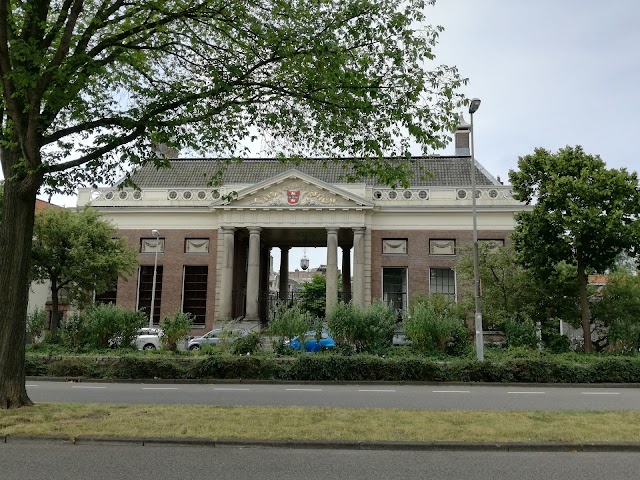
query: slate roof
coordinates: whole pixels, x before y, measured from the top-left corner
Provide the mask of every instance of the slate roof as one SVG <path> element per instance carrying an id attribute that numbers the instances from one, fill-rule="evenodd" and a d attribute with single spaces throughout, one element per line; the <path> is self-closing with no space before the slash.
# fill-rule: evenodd
<path id="1" fill-rule="evenodd" d="M 222 184 L 255 184 L 293 168 L 330 184 L 348 183 L 344 176 L 351 170 L 345 168 L 346 163 L 323 159 L 307 159 L 298 164 L 291 162 L 282 162 L 276 159 L 245 159 L 240 163 L 228 164 L 222 176 Z M 157 169 L 154 165 L 150 164 L 140 167 L 132 173 L 131 179 L 141 188 L 205 188 L 213 175 L 226 163 L 221 159 L 169 159 L 170 168 Z M 413 157 L 410 164 L 414 173 L 414 180 L 410 182 L 412 187 L 421 186 L 465 186 L 471 184 L 470 157 L 437 156 L 439 157 Z M 476 171 L 476 185 L 498 185 L 498 182 L 478 163 Z M 361 180 L 369 186 L 385 186 L 371 178 Z M 431 172 L 432 176 L 428 176 L 426 172 Z"/>

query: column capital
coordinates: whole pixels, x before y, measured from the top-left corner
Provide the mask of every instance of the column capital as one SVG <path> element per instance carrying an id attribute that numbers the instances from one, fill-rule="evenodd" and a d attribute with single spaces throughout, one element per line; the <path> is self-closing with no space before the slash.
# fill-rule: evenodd
<path id="1" fill-rule="evenodd" d="M 277 246 L 282 250 L 280 251 L 288 251 L 292 248 L 291 245 L 281 245 Z"/>
<path id="2" fill-rule="evenodd" d="M 220 230 L 225 234 L 230 234 L 235 232 L 236 228 L 237 227 L 231 226 L 220 226 Z"/>
<path id="3" fill-rule="evenodd" d="M 354 234 L 364 234 L 366 227 L 362 227 L 358 226 L 360 227 L 352 227 L 352 232 L 353 230 Z"/>
<path id="4" fill-rule="evenodd" d="M 338 234 L 339 230 L 339 227 L 326 227 L 327 234 Z"/>
<path id="5" fill-rule="evenodd" d="M 250 226 L 246 227 L 248 228 L 250 234 L 258 234 L 261 232 L 262 228 L 263 227 L 257 226 Z"/>

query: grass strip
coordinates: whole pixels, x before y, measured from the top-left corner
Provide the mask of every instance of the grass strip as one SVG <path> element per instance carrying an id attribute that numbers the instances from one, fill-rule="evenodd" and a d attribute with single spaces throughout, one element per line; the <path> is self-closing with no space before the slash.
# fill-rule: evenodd
<path id="1" fill-rule="evenodd" d="M 522 412 L 401 410 L 288 407 L 239 407 L 124 405 L 50 403 L 12 410 L 0 410 L 0 435 L 65 435 L 72 437 L 81 435 L 129 437 L 163 437 L 225 439 L 403 441 L 522 442 L 640 442 L 640 412 L 617 411 L 613 412 L 560 412 L 526 411 Z"/>

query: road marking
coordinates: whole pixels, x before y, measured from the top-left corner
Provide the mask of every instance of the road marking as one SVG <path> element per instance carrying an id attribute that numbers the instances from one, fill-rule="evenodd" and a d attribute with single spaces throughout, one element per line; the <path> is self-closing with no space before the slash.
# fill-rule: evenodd
<path id="1" fill-rule="evenodd" d="M 25 387 L 38 387 L 41 385 L 31 384 L 25 384 Z"/>
<path id="2" fill-rule="evenodd" d="M 87 389 L 105 389 L 108 387 L 104 386 L 73 386 L 70 388 Z"/>
<path id="3" fill-rule="evenodd" d="M 431 392 L 434 393 L 470 393 L 470 391 L 466 390 L 435 390 Z"/>
<path id="4" fill-rule="evenodd" d="M 397 391 L 395 390 L 391 390 L 373 389 L 360 389 L 357 391 L 362 392 L 390 392 L 392 393 Z"/>
<path id="5" fill-rule="evenodd" d="M 541 391 L 509 391 L 506 393 L 511 394 L 545 394 L 545 392 Z"/>
<path id="6" fill-rule="evenodd" d="M 581 392 L 581 394 L 586 395 L 619 395 L 619 392 Z"/>
<path id="7" fill-rule="evenodd" d="M 248 391 L 251 389 L 247 388 L 225 388 L 219 387 L 221 388 L 215 387 L 214 386 L 213 390 L 224 391 Z"/>
<path id="8" fill-rule="evenodd" d="M 142 390 L 178 390 L 178 387 L 142 387 Z"/>
<path id="9" fill-rule="evenodd" d="M 295 388 L 289 388 L 285 390 L 288 391 L 300 391 L 315 392 L 319 392 L 323 390 L 321 389 L 313 389 Z"/>

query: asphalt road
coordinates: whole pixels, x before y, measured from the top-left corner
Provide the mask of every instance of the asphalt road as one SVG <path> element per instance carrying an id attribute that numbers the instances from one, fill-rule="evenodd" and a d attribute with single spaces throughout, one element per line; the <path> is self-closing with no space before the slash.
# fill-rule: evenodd
<path id="1" fill-rule="evenodd" d="M 218 480 L 234 480 L 258 478 L 262 480 L 337 479 L 369 480 L 374 479 L 399 479 L 408 480 L 428 478 L 442 480 L 464 479 L 483 480 L 529 480 L 552 479 L 571 480 L 636 479 L 640 470 L 640 457 L 637 453 L 457 452 L 448 451 L 426 452 L 391 451 L 305 450 L 270 448 L 217 448 L 181 446 L 79 445 L 25 443 L 21 444 L 0 444 L 0 477 L 4 480 L 66 480 L 89 479 L 93 480 L 132 479 L 140 480 L 210 478 Z"/>
<path id="2" fill-rule="evenodd" d="M 598 411 L 607 410 L 640 410 L 640 388 L 551 387 L 547 386 L 523 387 L 519 386 L 431 385 L 386 385 L 236 384 L 220 384 L 98 383 L 53 382 L 30 380 L 27 384 L 27 390 L 31 399 L 36 402 L 53 402 L 210 405 L 231 406 L 238 405 L 249 406 L 316 406 L 354 408 L 385 408 L 455 410 L 547 410 L 551 411 L 568 410 Z"/>

